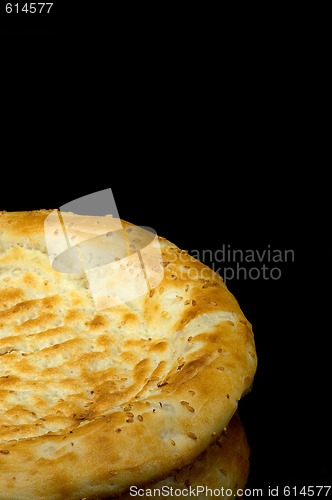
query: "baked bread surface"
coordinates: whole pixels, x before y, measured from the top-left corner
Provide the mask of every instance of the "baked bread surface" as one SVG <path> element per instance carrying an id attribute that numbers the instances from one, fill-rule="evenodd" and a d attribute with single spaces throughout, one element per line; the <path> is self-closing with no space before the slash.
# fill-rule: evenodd
<path id="1" fill-rule="evenodd" d="M 238 400 L 250 389 L 256 368 L 256 354 L 252 329 L 235 299 L 217 274 L 165 239 L 159 238 L 163 276 L 158 285 L 133 300 L 103 309 L 96 308 L 85 273 L 63 273 L 52 268 L 45 238 L 45 220 L 53 211 L 42 210 L 31 212 L 0 212 L 0 499 L 103 499 L 123 493 L 133 484 L 142 485 L 165 478 L 175 470 L 188 466 L 216 439 L 236 411 Z M 67 237 L 73 240 L 86 233 L 100 235 L 114 224 L 109 217 L 94 217 L 66 214 Z M 122 221 L 124 231 L 134 230 L 135 226 Z"/>
<path id="2" fill-rule="evenodd" d="M 249 474 L 250 464 L 249 460 L 250 450 L 245 431 L 237 411 L 228 425 L 211 445 L 190 465 L 174 472 L 165 479 L 148 485 L 144 488 L 139 489 L 134 486 L 126 493 L 122 495 L 119 500 L 131 500 L 135 496 L 142 499 L 155 498 L 166 496 L 178 498 L 195 498 L 202 500 L 213 497 L 222 498 L 242 498 Z"/>

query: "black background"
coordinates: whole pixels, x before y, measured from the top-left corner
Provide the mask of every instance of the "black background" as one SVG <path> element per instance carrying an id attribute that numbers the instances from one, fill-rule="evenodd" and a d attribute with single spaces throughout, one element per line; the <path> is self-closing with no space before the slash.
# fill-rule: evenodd
<path id="1" fill-rule="evenodd" d="M 329 272 L 328 242 L 329 184 L 326 156 L 327 130 L 325 126 L 327 111 L 325 62 L 321 50 L 312 49 L 314 37 L 310 29 L 295 33 L 298 23 L 279 26 L 269 38 L 270 24 L 257 23 L 262 30 L 232 31 L 224 37 L 225 20 L 218 26 L 203 30 L 197 19 L 188 36 L 174 38 L 179 25 L 168 24 L 156 42 L 156 33 L 160 25 L 145 24 L 152 31 L 138 30 L 127 46 L 123 35 L 115 41 L 111 30 L 101 39 L 97 31 L 81 30 L 64 33 L 65 45 L 59 37 L 42 52 L 33 38 L 17 37 L 18 46 L 11 46 L 13 38 L 7 38 L 6 52 L 13 55 L 21 86 L 18 90 L 10 69 L 6 74 L 8 86 L 1 101 L 10 105 L 3 116 L 0 210 L 26 210 L 57 207 L 81 196 L 111 187 L 120 217 L 136 224 L 149 226 L 182 248 L 196 251 L 211 250 L 212 254 L 225 245 L 237 249 L 294 251 L 294 262 L 276 263 L 263 262 L 269 267 L 280 267 L 281 279 L 232 279 L 227 284 L 253 326 L 258 356 L 258 368 L 252 391 L 240 401 L 239 408 L 251 449 L 251 470 L 247 489 L 261 488 L 266 499 L 269 487 L 279 487 L 279 498 L 283 498 L 283 486 L 298 487 L 297 497 L 302 486 L 331 484 L 330 368 Z M 207 259 L 206 263 L 219 269 L 222 264 Z M 189 30 L 187 18 L 182 17 L 182 26 Z M 237 28 L 237 19 L 232 18 L 231 28 Z M 248 266 L 261 267 L 260 262 Z"/>

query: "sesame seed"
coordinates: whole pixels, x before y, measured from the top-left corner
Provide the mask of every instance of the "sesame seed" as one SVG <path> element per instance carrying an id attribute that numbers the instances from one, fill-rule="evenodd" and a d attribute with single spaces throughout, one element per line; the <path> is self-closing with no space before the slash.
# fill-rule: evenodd
<path id="1" fill-rule="evenodd" d="M 175 444 L 174 440 L 171 439 L 169 440 L 172 445 L 175 446 Z"/>
<path id="2" fill-rule="evenodd" d="M 139 421 L 143 421 L 143 416 L 142 415 L 138 415 L 137 418 Z"/>
<path id="3" fill-rule="evenodd" d="M 197 439 L 197 437 L 194 433 L 190 432 L 186 434 L 188 435 L 187 436 L 192 439 L 195 440 Z"/>
<path id="4" fill-rule="evenodd" d="M 191 301 L 192 305 L 192 306 L 196 306 L 196 301 L 194 299 Z"/>
<path id="5" fill-rule="evenodd" d="M 180 404 L 183 405 L 189 405 L 189 402 L 185 401 L 180 401 Z"/>
<path id="6" fill-rule="evenodd" d="M 9 450 L 5 449 L 4 450 L 0 450 L 0 453 L 5 454 L 9 454 Z"/>
<path id="7" fill-rule="evenodd" d="M 129 423 L 133 422 L 133 418 L 130 418 L 126 419 L 126 422 Z"/>

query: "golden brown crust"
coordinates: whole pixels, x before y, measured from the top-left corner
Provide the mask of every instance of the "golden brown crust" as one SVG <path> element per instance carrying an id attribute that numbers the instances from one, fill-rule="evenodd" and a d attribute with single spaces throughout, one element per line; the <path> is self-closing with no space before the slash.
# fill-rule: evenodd
<path id="1" fill-rule="evenodd" d="M 60 273 L 51 268 L 44 233 L 44 221 L 53 211 L 0 213 L 0 499 L 61 499 L 100 499 L 126 491 L 131 484 L 141 485 L 164 478 L 173 470 L 183 468 L 194 461 L 229 422 L 241 397 L 251 386 L 256 368 L 256 355 L 252 330 L 235 299 L 217 274 L 163 238 L 159 238 L 162 255 L 163 279 L 154 289 L 127 303 L 96 311 L 85 274 Z M 111 218 L 85 217 L 66 214 L 66 226 L 72 229 L 68 234 L 83 240 L 86 234 L 100 234 L 114 223 Z M 122 221 L 125 230 L 136 227 Z"/>
<path id="2" fill-rule="evenodd" d="M 237 411 L 229 424 L 208 448 L 190 465 L 182 469 L 173 471 L 171 475 L 160 481 L 147 485 L 139 490 L 134 484 L 128 492 L 120 496 L 118 500 L 128 500 L 136 496 L 142 499 L 167 495 L 171 497 L 182 498 L 194 497 L 201 499 L 212 497 L 229 497 L 233 498 L 242 493 L 245 488 L 249 473 L 249 461 L 250 451 L 245 432 Z"/>

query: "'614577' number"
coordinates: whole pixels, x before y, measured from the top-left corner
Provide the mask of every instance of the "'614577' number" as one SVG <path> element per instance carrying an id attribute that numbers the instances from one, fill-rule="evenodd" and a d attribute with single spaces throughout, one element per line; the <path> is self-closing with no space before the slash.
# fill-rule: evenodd
<path id="1" fill-rule="evenodd" d="M 53 3 L 26 3 L 20 6 L 18 3 L 13 4 L 11 3 L 7 3 L 5 7 L 6 13 L 10 14 L 11 13 L 17 13 L 21 12 L 34 14 L 35 13 L 39 13 L 39 14 L 43 12 L 48 14 L 50 11 L 53 5 Z"/>

